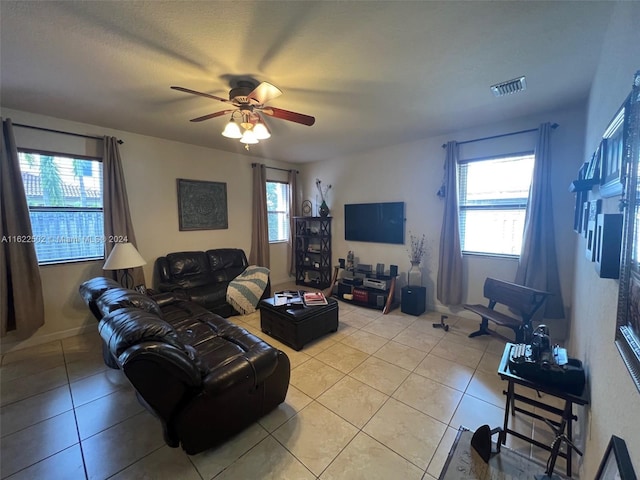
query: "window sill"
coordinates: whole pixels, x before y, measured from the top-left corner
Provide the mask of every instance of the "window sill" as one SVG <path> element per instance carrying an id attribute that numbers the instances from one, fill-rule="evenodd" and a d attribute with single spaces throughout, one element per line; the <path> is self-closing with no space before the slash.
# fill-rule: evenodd
<path id="1" fill-rule="evenodd" d="M 278 240 L 274 241 L 270 241 L 269 243 L 270 245 L 277 244 L 287 244 L 288 242 L 288 240 Z"/>
<path id="2" fill-rule="evenodd" d="M 520 255 L 500 254 L 490 253 L 474 252 L 462 251 L 463 257 L 481 257 L 501 259 L 518 261 L 520 257 L 518 256 Z"/>

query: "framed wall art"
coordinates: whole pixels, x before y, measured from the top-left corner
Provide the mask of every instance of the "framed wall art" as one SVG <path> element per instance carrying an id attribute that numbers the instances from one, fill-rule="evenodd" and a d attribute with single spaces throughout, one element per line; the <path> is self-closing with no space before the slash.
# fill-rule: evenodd
<path id="1" fill-rule="evenodd" d="M 179 231 L 226 229 L 228 228 L 227 193 L 226 183 L 202 181 L 183 179 L 177 179 Z"/>
<path id="2" fill-rule="evenodd" d="M 597 480 L 637 480 L 629 454 L 624 440 L 614 435 L 611 438 L 602 460 L 595 478 Z"/>
<path id="3" fill-rule="evenodd" d="M 629 99 L 627 99 L 607 128 L 604 134 L 600 149 L 602 153 L 602 168 L 600 194 L 603 197 L 611 197 L 623 194 L 624 175 L 623 148 L 624 150 L 625 120 L 625 112 L 628 112 L 626 105 Z"/>
<path id="4" fill-rule="evenodd" d="M 590 209 L 590 203 L 592 202 L 586 201 L 585 201 L 583 206 L 584 210 L 583 209 L 582 229 L 582 233 L 585 239 L 586 237 L 587 239 L 588 229 L 588 221 Z"/>
<path id="5" fill-rule="evenodd" d="M 576 194 L 574 213 L 574 231 L 579 234 L 583 232 L 584 210 L 584 204 L 588 195 L 588 193 L 584 191 L 577 191 Z"/>
<path id="6" fill-rule="evenodd" d="M 574 189 L 576 195 L 576 199 L 574 211 L 574 231 L 580 234 L 583 233 L 585 217 L 585 210 L 584 205 L 588 200 L 588 191 L 584 189 Z M 585 162 L 578 172 L 578 177 L 577 182 L 581 182 L 584 180 L 588 166 L 588 162 Z"/>
<path id="7" fill-rule="evenodd" d="M 599 181 L 601 177 L 601 144 L 593 154 L 589 162 L 585 176 L 585 179 L 590 180 L 595 180 Z"/>
<path id="8" fill-rule="evenodd" d="M 586 219 L 585 219 L 587 227 L 586 234 L 586 250 L 585 255 L 588 260 L 594 262 L 596 259 L 597 248 L 596 247 L 598 221 L 598 216 L 602 211 L 602 200 L 600 199 L 594 201 L 588 202 L 589 208 Z"/>

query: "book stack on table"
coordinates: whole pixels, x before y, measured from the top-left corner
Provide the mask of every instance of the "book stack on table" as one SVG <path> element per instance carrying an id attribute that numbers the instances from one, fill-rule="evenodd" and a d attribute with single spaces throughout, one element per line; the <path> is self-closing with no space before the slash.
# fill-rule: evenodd
<path id="1" fill-rule="evenodd" d="M 302 295 L 303 303 L 304 301 L 305 306 L 310 306 L 327 305 L 328 303 L 326 298 L 322 292 L 304 292 Z"/>

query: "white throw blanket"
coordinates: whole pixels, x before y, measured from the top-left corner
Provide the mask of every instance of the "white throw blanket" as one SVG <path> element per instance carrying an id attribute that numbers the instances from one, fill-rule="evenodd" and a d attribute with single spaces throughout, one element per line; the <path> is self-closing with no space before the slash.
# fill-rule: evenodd
<path id="1" fill-rule="evenodd" d="M 243 272 L 230 282 L 227 289 L 226 298 L 227 302 L 236 310 L 242 314 L 246 314 L 254 312 L 259 301 L 263 293 L 267 286 L 270 270 L 268 268 L 256 266 L 248 266 L 244 272 Z"/>

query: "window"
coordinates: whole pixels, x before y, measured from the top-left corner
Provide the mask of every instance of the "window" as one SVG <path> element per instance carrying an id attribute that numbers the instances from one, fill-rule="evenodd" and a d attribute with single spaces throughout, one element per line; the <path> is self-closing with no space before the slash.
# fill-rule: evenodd
<path id="1" fill-rule="evenodd" d="M 95 159 L 24 150 L 19 150 L 19 162 L 33 230 L 33 238 L 21 240 L 34 242 L 39 264 L 47 264 L 104 258 L 104 235 L 102 177 L 102 163 Z"/>
<path id="2" fill-rule="evenodd" d="M 266 185 L 267 199 L 267 211 L 268 219 L 269 243 L 280 242 L 286 242 L 289 238 L 289 187 L 288 183 L 267 181 Z"/>
<path id="3" fill-rule="evenodd" d="M 461 162 L 459 164 L 459 197 L 461 240 L 463 252 L 482 253 L 512 256 L 519 256 L 521 251 L 526 210 L 534 163 L 534 156 L 530 154 Z"/>

